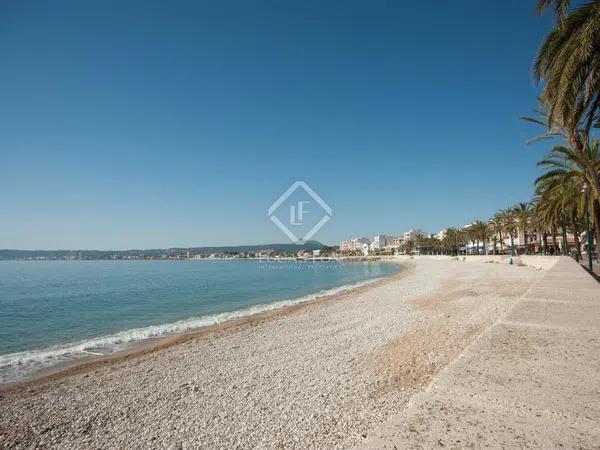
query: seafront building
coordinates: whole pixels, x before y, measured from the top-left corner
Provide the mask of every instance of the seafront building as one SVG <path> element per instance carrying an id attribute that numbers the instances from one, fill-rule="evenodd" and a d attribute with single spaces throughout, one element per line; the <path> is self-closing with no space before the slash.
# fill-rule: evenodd
<path id="1" fill-rule="evenodd" d="M 386 248 L 393 247 L 395 242 L 396 238 L 392 236 L 380 235 L 375 235 L 370 246 L 372 250 L 381 250 Z"/>
<path id="2" fill-rule="evenodd" d="M 417 231 L 416 229 L 411 229 L 403 233 L 403 242 L 406 243 L 410 241 L 416 241 Z"/>
<path id="3" fill-rule="evenodd" d="M 503 233 L 501 241 L 499 235 L 490 235 L 485 243 L 475 238 L 461 245 L 459 249 L 461 254 L 482 254 L 503 253 L 511 253 L 513 243 L 516 253 L 540 253 L 545 246 L 547 252 L 559 254 L 563 252 L 565 239 L 560 228 L 556 233 L 556 243 L 552 234 L 547 232 L 545 237 L 540 233 L 529 230 L 527 234 L 521 229 L 513 236 L 512 243 L 510 235 Z M 403 253 L 418 254 L 425 250 L 415 244 L 417 236 L 420 232 L 416 229 L 412 228 L 398 236 L 393 236 L 381 234 L 375 235 L 371 241 L 365 237 L 358 237 L 340 241 L 340 254 L 356 254 L 369 255 Z M 566 245 L 568 250 L 576 248 L 577 240 L 573 233 L 566 233 Z M 444 228 L 436 234 L 423 234 L 441 241 L 446 237 L 448 229 Z M 467 224 L 460 229 L 466 232 L 473 224 Z M 579 238 L 579 242 L 584 243 L 585 239 L 584 232 Z"/>
<path id="4" fill-rule="evenodd" d="M 446 237 L 448 229 L 447 228 L 443 228 L 445 229 L 440 230 L 434 237 L 439 240 L 441 241 Z"/>
<path id="5" fill-rule="evenodd" d="M 417 229 L 411 229 L 398 236 L 393 236 L 381 234 L 374 236 L 372 241 L 364 237 L 359 237 L 341 241 L 340 246 L 340 252 L 343 254 L 355 253 L 370 254 L 388 254 L 397 253 L 405 248 L 411 242 L 415 241 L 417 234 Z"/>
<path id="6" fill-rule="evenodd" d="M 347 240 L 341 241 L 340 246 L 340 252 L 364 252 L 365 246 L 368 250 L 370 243 L 369 239 L 365 237 L 358 237 Z"/>

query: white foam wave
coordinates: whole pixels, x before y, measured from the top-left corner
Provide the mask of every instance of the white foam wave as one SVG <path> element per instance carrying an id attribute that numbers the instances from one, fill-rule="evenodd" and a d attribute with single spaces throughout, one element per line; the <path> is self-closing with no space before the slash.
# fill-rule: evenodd
<path id="1" fill-rule="evenodd" d="M 110 355 L 127 349 L 144 340 L 182 333 L 191 330 L 221 323 L 228 321 L 311 301 L 326 295 L 331 295 L 375 282 L 380 278 L 376 278 L 361 282 L 321 291 L 317 293 L 298 298 L 256 305 L 233 311 L 191 318 L 171 323 L 133 329 L 84 341 L 54 346 L 48 348 L 0 355 L 0 383 L 15 381 L 32 376 L 51 367 L 91 356 Z"/>

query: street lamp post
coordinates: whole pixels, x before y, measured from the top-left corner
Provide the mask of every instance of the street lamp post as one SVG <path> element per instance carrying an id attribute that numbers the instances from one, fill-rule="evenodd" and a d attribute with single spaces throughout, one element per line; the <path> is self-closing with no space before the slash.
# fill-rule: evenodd
<path id="1" fill-rule="evenodd" d="M 587 246 L 588 264 L 590 272 L 593 272 L 592 254 L 593 240 L 590 224 L 589 209 L 589 188 L 586 181 L 582 190 L 584 194 L 584 208 L 586 224 L 587 232 Z"/>

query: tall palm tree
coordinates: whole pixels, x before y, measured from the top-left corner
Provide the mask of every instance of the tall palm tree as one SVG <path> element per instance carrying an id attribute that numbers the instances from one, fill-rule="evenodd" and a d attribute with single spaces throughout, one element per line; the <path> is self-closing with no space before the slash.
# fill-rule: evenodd
<path id="1" fill-rule="evenodd" d="M 419 229 L 420 230 L 416 230 L 415 237 L 415 246 L 421 253 L 421 249 L 425 249 L 426 239 L 426 235 L 423 231 Z"/>
<path id="2" fill-rule="evenodd" d="M 497 247 L 497 243 L 499 240 L 501 252 L 503 253 L 504 248 L 503 247 L 503 225 L 501 217 L 499 213 L 496 213 L 493 217 L 488 220 L 489 229 L 492 237 L 493 245 L 493 254 L 496 254 Z"/>
<path id="3" fill-rule="evenodd" d="M 552 4 L 558 13 L 558 20 L 553 29 L 544 40 L 536 58 L 533 71 L 534 79 L 544 85 L 542 96 L 542 101 L 548 112 L 547 128 L 556 132 L 556 124 L 588 172 L 593 195 L 596 199 L 600 199 L 600 176 L 585 157 L 585 152 L 588 145 L 591 128 L 598 123 L 600 108 L 600 0 L 587 1 L 568 11 L 570 2 L 566 0 L 539 0 L 537 10 L 542 11 Z"/>
<path id="4" fill-rule="evenodd" d="M 562 231 L 563 245 L 563 254 L 568 254 L 568 250 L 567 231 L 570 229 L 574 237 L 577 255 L 580 256 L 581 249 L 579 236 L 582 228 L 584 204 L 584 196 L 580 189 L 580 185 L 576 183 L 571 179 L 567 178 L 563 179 L 547 179 L 543 182 L 538 183 L 536 189 L 536 194 L 538 194 L 537 211 L 545 215 L 545 218 L 559 225 Z"/>
<path id="5" fill-rule="evenodd" d="M 460 248 L 465 242 L 465 233 L 461 230 L 454 228 L 447 228 L 442 244 L 446 250 L 447 249 L 452 255 L 455 251 L 457 256 L 460 254 Z"/>
<path id="6" fill-rule="evenodd" d="M 540 195 L 539 205 L 538 207 L 545 221 L 551 224 L 551 229 L 553 240 L 554 248 L 557 253 L 560 250 L 557 239 L 558 231 L 560 228 L 562 237 L 562 248 L 563 254 L 566 254 L 566 239 L 564 231 L 565 227 L 564 220 L 564 204 L 560 189 L 555 189 L 547 187 L 539 187 L 537 191 Z"/>
<path id="7" fill-rule="evenodd" d="M 551 223 L 549 222 L 544 214 L 544 204 L 540 200 L 540 195 L 536 195 L 532 201 L 532 212 L 531 223 L 532 229 L 536 231 L 541 240 L 541 251 L 543 254 L 547 254 L 549 250 L 548 239 L 548 231 L 551 230 Z"/>
<path id="8" fill-rule="evenodd" d="M 561 204 L 552 200 L 549 201 L 549 195 L 554 195 L 549 193 L 548 193 L 543 201 L 537 201 L 536 210 L 537 220 L 548 228 L 552 237 L 552 249 L 551 253 L 558 252 L 558 246 L 557 231 L 560 226 L 562 211 L 562 207 L 557 205 Z M 547 244 L 545 248 L 548 248 Z"/>
<path id="9" fill-rule="evenodd" d="M 581 162 L 572 148 L 561 145 L 556 145 L 538 164 L 545 172 L 535 180 L 535 186 L 538 191 L 548 190 L 554 186 L 559 186 L 563 189 L 569 188 L 581 191 L 583 184 L 590 181 L 587 175 L 587 168 Z M 600 252 L 600 202 L 596 199 L 592 198 L 588 207 L 591 212 L 592 226 L 595 231 L 597 252 Z M 587 150 L 586 156 L 591 163 L 595 171 L 600 173 L 600 141 L 594 139 Z M 580 200 L 578 201 L 583 202 L 583 196 L 579 194 Z"/>
<path id="10" fill-rule="evenodd" d="M 501 222 L 503 231 L 510 237 L 511 247 L 511 253 L 514 257 L 515 253 L 515 249 L 514 238 L 517 232 L 517 225 L 516 218 L 514 212 L 512 208 L 508 208 L 498 211 L 497 215 Z"/>
<path id="11" fill-rule="evenodd" d="M 597 78 L 600 63 L 597 59 L 600 54 L 600 46 L 597 41 L 600 30 L 600 0 L 593 0 L 579 5 L 572 11 L 568 10 L 570 0 L 539 0 L 538 5 L 539 14 L 553 2 L 557 18 L 557 22 L 542 43 L 535 60 L 533 72 L 535 80 L 544 83 L 543 98 L 548 104 L 551 117 L 560 117 L 567 122 L 578 122 L 587 114 L 587 123 L 592 124 L 599 106 L 598 97 L 600 84 Z"/>
<path id="12" fill-rule="evenodd" d="M 477 244 L 477 250 L 479 245 L 478 239 L 478 235 L 475 229 L 472 224 L 464 227 L 462 230 L 465 240 L 465 250 L 468 254 L 468 247 L 469 243 L 472 243 L 471 254 L 474 254 L 476 246 Z"/>
<path id="13" fill-rule="evenodd" d="M 537 11 L 540 15 L 545 9 L 551 5 L 554 7 L 555 13 L 559 20 L 563 20 L 566 16 L 568 11 L 569 3 L 570 5 L 570 0 L 539 0 L 537 6 Z"/>
<path id="14" fill-rule="evenodd" d="M 457 237 L 459 244 L 459 248 L 464 245 L 466 255 L 468 252 L 468 248 L 469 236 L 467 231 L 463 228 L 457 230 Z"/>
<path id="15" fill-rule="evenodd" d="M 530 225 L 531 213 L 532 211 L 530 203 L 521 202 L 512 207 L 517 229 L 518 231 L 522 231 L 524 236 L 524 252 L 528 254 L 528 230 Z"/>
<path id="16" fill-rule="evenodd" d="M 472 230 L 472 236 L 476 239 L 477 243 L 477 251 L 479 254 L 479 241 L 481 240 L 484 250 L 484 254 L 486 254 L 486 245 L 489 235 L 489 228 L 487 223 L 480 220 L 476 220 L 478 221 L 473 222 L 469 228 Z"/>

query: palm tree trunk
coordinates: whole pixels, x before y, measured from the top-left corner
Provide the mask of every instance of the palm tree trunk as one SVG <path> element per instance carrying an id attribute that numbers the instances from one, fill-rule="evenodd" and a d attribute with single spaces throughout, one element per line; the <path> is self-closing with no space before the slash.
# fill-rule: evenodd
<path id="1" fill-rule="evenodd" d="M 512 256 L 515 256 L 515 252 L 514 239 L 512 232 L 510 233 L 511 247 L 511 252 Z"/>
<path id="2" fill-rule="evenodd" d="M 543 254 L 546 255 L 548 251 L 547 232 L 545 231 L 544 230 L 542 238 L 543 248 Z"/>
<path id="3" fill-rule="evenodd" d="M 557 244 L 557 231 L 555 226 L 553 226 L 552 229 L 553 243 L 554 253 L 558 254 L 559 250 Z"/>
<path id="4" fill-rule="evenodd" d="M 580 241 L 579 234 L 580 231 L 576 221 L 574 221 L 573 224 L 574 237 L 576 248 L 577 261 L 581 260 L 581 245 Z"/>
<path id="5" fill-rule="evenodd" d="M 499 237 L 500 241 L 501 253 L 504 253 L 503 242 L 503 238 L 502 231 L 499 231 Z"/>
<path id="6" fill-rule="evenodd" d="M 600 256 L 600 202 L 595 198 L 592 203 L 593 209 L 593 226 L 595 230 L 596 238 L 596 254 Z"/>
<path id="7" fill-rule="evenodd" d="M 568 250 L 567 233 L 566 226 L 563 218 L 561 225 L 563 242 L 563 255 L 567 256 L 568 254 Z"/>

